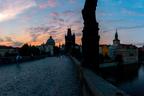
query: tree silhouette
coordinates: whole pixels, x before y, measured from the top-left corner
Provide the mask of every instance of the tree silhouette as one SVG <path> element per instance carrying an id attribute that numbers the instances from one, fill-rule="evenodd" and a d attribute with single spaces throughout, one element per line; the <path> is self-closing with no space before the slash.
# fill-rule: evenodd
<path id="1" fill-rule="evenodd" d="M 19 53 L 23 56 L 36 56 L 40 55 L 40 50 L 35 46 L 30 46 L 27 44 L 25 44 L 20 48 Z"/>

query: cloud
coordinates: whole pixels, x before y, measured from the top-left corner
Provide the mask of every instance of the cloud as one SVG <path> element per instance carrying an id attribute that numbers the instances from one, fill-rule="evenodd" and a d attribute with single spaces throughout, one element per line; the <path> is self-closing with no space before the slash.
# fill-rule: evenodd
<path id="1" fill-rule="evenodd" d="M 53 17 L 48 21 L 48 23 L 57 27 L 64 27 L 65 25 L 65 19 L 59 16 L 55 17 L 57 16 Z"/>
<path id="2" fill-rule="evenodd" d="M 48 6 L 51 7 L 56 7 L 57 3 L 57 1 L 55 0 L 48 0 Z"/>
<path id="3" fill-rule="evenodd" d="M 0 45 L 4 45 L 9 46 L 19 47 L 23 45 L 23 42 L 13 40 L 12 37 L 7 36 L 7 37 L 2 38 L 4 39 L 0 38 Z"/>
<path id="4" fill-rule="evenodd" d="M 57 31 L 51 31 L 50 30 L 49 35 L 54 36 L 52 35 L 57 35 Z"/>
<path id="5" fill-rule="evenodd" d="M 18 47 L 22 46 L 24 43 L 16 41 L 14 43 L 13 41 L 13 46 Z"/>
<path id="6" fill-rule="evenodd" d="M 5 37 L 5 41 L 12 42 L 13 42 L 12 38 L 10 37 Z"/>
<path id="7" fill-rule="evenodd" d="M 48 22 L 50 24 L 56 25 L 60 27 L 66 26 L 65 27 L 76 25 L 74 24 L 76 23 L 81 23 L 82 24 L 81 20 L 82 22 L 81 14 L 80 16 L 76 10 L 66 10 L 60 13 L 58 12 L 52 12 L 49 14 L 50 18 Z M 77 21 L 79 22 L 74 22 Z"/>
<path id="8" fill-rule="evenodd" d="M 60 27 L 56 26 L 52 26 L 51 25 L 47 26 L 41 26 L 31 27 L 25 30 L 26 31 L 20 34 L 22 35 L 18 34 L 17 35 L 15 34 L 4 37 L 0 43 L 1 45 L 3 44 L 9 46 L 21 46 L 25 43 L 27 43 L 33 45 L 40 45 L 44 43 L 46 43 L 46 42 L 50 35 L 53 37 L 56 42 L 56 44 L 63 43 L 64 43 L 64 37 L 67 32 L 67 27 L 65 26 Z M 78 38 L 81 37 L 82 32 L 81 31 L 79 28 L 81 28 L 77 25 L 79 24 L 77 24 L 75 28 L 73 25 L 72 29 L 72 33 L 75 33 L 77 37 L 76 41 L 77 40 L 79 41 L 82 40 Z M 78 23 L 79 21 L 75 21 Z"/>
<path id="9" fill-rule="evenodd" d="M 4 41 L 1 37 L 0 40 L 0 42 L 3 42 Z"/>
<path id="10" fill-rule="evenodd" d="M 30 33 L 36 33 L 36 34 L 40 33 L 44 33 L 48 31 L 48 30 L 52 28 L 50 27 L 43 27 L 39 26 L 37 27 L 32 27 L 28 29 Z"/>
<path id="11" fill-rule="evenodd" d="M 34 6 L 35 6 L 35 2 L 32 0 L 5 0 L 1 2 L 0 5 L 0 22 L 10 20 L 16 18 L 17 16 L 18 15 L 22 13 L 26 10 Z"/>
<path id="12" fill-rule="evenodd" d="M 54 8 L 58 6 L 58 8 L 65 8 L 65 6 L 59 6 L 59 4 L 63 4 L 62 3 L 71 5 L 73 5 L 68 3 L 73 3 L 77 1 L 78 0 L 64 0 L 66 1 L 61 3 L 57 0 L 0 0 L 0 22 L 5 22 L 4 24 L 1 26 L 5 29 L 1 31 L 1 29 L 0 28 L 0 32 L 3 32 L 2 37 L 2 41 L 0 38 L 0 44 L 10 45 L 15 46 L 22 45 L 20 44 L 26 43 L 39 44 L 45 42 L 49 37 L 49 35 L 52 35 L 54 39 L 58 42 L 64 41 L 64 37 L 67 32 L 67 29 L 70 25 L 71 27 L 73 32 L 76 32 L 76 35 L 79 36 L 81 35 L 77 32 L 81 32 L 83 30 L 79 30 L 80 24 L 80 23 L 84 23 L 79 20 L 79 16 L 81 14 L 80 10 L 81 9 L 77 10 L 79 8 L 71 7 L 73 9 L 61 9 L 55 10 L 51 9 Z M 38 8 L 50 8 L 48 9 L 42 10 Z M 8 21 L 10 20 L 14 20 L 14 22 L 7 22 L 4 21 Z M 42 14 L 39 14 L 39 11 L 43 11 Z M 37 23 L 36 21 L 40 21 L 39 20 L 41 21 Z M 12 26 L 8 27 L 10 26 L 8 25 L 14 25 Z M 78 10 L 79 12 L 80 14 L 78 14 Z M 23 32 L 24 30 L 25 32 L 25 33 Z M 15 33 L 17 34 L 12 34 Z"/>
<path id="13" fill-rule="evenodd" d="M 46 0 L 46 2 L 43 2 L 37 5 L 39 5 L 39 8 L 44 9 L 50 7 L 52 8 L 57 6 L 58 4 L 57 0 Z"/>
<path id="14" fill-rule="evenodd" d="M 48 31 L 49 35 L 52 35 L 56 41 L 57 42 L 63 42 L 64 44 L 64 37 L 67 32 L 67 28 L 70 27 L 71 27 L 73 33 L 75 33 L 77 38 L 76 41 L 78 41 L 78 43 L 79 43 L 81 39 L 78 39 L 81 38 L 82 30 L 83 26 L 82 22 L 83 23 L 81 16 L 78 12 L 78 10 L 66 10 L 60 13 L 61 12 L 54 12 L 54 11 L 49 14 L 50 15 L 49 19 L 50 18 L 48 21 L 48 24 L 56 26 L 54 28 L 50 28 L 52 29 Z"/>
<path id="15" fill-rule="evenodd" d="M 58 42 L 62 42 L 59 40 L 62 40 L 65 34 L 65 30 L 63 28 L 65 27 L 50 26 L 44 26 L 46 27 L 39 26 L 35 26 L 37 27 L 32 27 L 27 30 L 27 31 L 29 34 L 31 38 L 31 40 L 27 43 L 34 45 L 39 45 L 43 43 L 47 43 L 46 42 L 49 37 L 50 36 L 51 36 L 56 40 L 56 44 Z"/>
<path id="16" fill-rule="evenodd" d="M 32 27 L 27 30 L 32 40 L 30 41 L 32 42 L 34 42 L 41 41 L 45 39 L 43 38 L 40 39 L 40 38 L 42 35 L 45 36 L 43 35 L 48 36 L 48 31 L 52 28 L 50 27 L 44 27 L 38 26 L 36 27 Z M 43 41 L 43 42 L 44 42 L 45 41 Z"/>
<path id="17" fill-rule="evenodd" d="M 77 15 L 74 13 L 76 12 L 71 10 L 67 10 L 63 12 L 63 15 L 73 17 L 71 16 Z"/>
<path id="18" fill-rule="evenodd" d="M 51 11 L 50 16 L 55 17 L 57 17 L 61 15 L 57 12 L 52 12 Z"/>
<path id="19" fill-rule="evenodd" d="M 144 29 L 144 25 L 135 25 L 131 26 L 117 26 L 116 29 L 112 29 L 114 28 L 104 29 L 104 28 L 100 30 L 100 32 L 105 33 L 109 33 L 116 30 L 117 29 L 120 30 L 126 30 L 124 31 L 128 30 L 139 29 Z"/>
<path id="20" fill-rule="evenodd" d="M 66 10 L 60 13 L 61 12 L 58 12 L 52 11 L 50 14 L 50 16 L 55 17 L 68 17 L 77 16 L 78 14 L 79 13 L 75 10 Z M 71 19 L 72 19 L 72 18 L 71 17 Z"/>

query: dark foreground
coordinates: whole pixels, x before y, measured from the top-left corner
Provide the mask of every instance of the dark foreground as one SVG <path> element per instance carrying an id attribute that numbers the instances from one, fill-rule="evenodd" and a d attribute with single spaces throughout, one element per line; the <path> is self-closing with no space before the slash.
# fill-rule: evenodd
<path id="1" fill-rule="evenodd" d="M 27 63 L 19 64 L 20 65 L 16 64 L 10 65 L 0 67 L 0 96 L 80 96 L 80 85 L 79 81 L 77 77 L 78 77 L 76 72 L 77 72 L 75 67 L 72 63 L 67 57 L 63 56 L 58 58 L 57 57 L 53 57 L 47 58 L 37 61 Z"/>
<path id="2" fill-rule="evenodd" d="M 144 96 L 144 65 L 142 64 L 138 64 L 138 66 L 134 65 L 136 66 L 130 66 L 126 68 L 118 68 L 118 70 L 114 70 L 110 72 L 112 73 L 106 75 L 105 77 L 104 75 L 105 79 L 106 79 L 110 82 L 112 83 L 119 88 L 129 94 L 131 95 L 129 96 Z"/>

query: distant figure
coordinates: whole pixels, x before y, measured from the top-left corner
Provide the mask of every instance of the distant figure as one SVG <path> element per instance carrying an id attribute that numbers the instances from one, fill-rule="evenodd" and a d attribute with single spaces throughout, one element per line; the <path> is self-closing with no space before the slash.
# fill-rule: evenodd
<path id="1" fill-rule="evenodd" d="M 18 55 L 17 54 L 16 59 L 17 64 L 19 64 L 22 58 L 22 56 Z"/>

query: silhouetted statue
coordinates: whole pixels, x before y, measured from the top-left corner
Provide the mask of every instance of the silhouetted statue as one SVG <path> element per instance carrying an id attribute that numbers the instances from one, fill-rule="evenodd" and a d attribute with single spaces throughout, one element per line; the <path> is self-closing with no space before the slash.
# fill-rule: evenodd
<path id="1" fill-rule="evenodd" d="M 98 71 L 99 67 L 99 37 L 100 39 L 98 32 L 99 31 L 98 24 L 96 20 L 96 16 L 95 13 L 98 0 L 86 0 L 84 8 L 82 11 L 82 14 L 84 22 L 83 34 L 82 43 L 83 57 L 82 66 L 88 68 L 93 69 L 97 71 Z"/>

